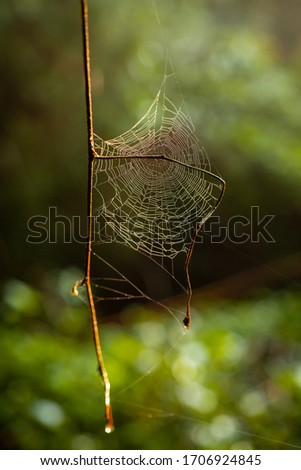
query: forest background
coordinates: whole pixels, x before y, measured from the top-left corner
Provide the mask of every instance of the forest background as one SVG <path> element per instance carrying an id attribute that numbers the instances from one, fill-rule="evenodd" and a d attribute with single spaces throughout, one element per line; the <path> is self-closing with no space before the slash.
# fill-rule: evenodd
<path id="1" fill-rule="evenodd" d="M 2 449 L 166 449 L 221 448 L 288 449 L 301 447 L 301 331 L 299 315 L 301 308 L 300 282 L 301 272 L 300 230 L 301 220 L 301 149 L 300 96 L 301 54 L 300 1 L 271 0 L 165 0 L 157 3 L 163 37 L 157 21 L 153 1 L 90 0 L 93 96 L 96 133 L 107 140 L 130 128 L 143 114 L 160 86 L 164 71 L 164 47 L 168 50 L 185 103 L 213 165 L 227 182 L 227 192 L 217 213 L 221 227 L 228 227 L 228 236 L 217 243 L 208 236 L 196 248 L 190 272 L 194 289 L 192 330 L 183 337 L 171 315 L 160 315 L 146 305 L 131 304 L 111 312 L 100 306 L 99 315 L 104 351 L 111 380 L 116 431 L 110 435 L 104 434 L 101 385 L 97 370 L 87 306 L 70 295 L 71 285 L 84 274 L 84 244 L 66 242 L 61 225 L 55 243 L 28 243 L 28 221 L 35 216 L 49 217 L 49 208 L 55 206 L 58 216 L 85 218 L 87 167 L 86 132 L 81 27 L 79 1 L 13 0 L 0 2 L 1 115 L 0 145 L 1 187 L 1 250 L 0 437 Z M 272 216 L 265 233 L 258 235 L 258 222 L 266 216 Z M 170 301 L 183 307 L 186 299 L 175 291 Z M 231 223 L 237 216 L 251 225 L 238 225 L 235 234 Z M 249 237 L 239 238 L 246 231 Z"/>

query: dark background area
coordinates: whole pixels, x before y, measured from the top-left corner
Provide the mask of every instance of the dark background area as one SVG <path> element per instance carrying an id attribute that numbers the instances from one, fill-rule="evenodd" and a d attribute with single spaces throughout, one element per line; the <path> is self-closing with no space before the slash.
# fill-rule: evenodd
<path id="1" fill-rule="evenodd" d="M 29 219 L 35 216 L 49 217 L 49 207 L 56 207 L 58 216 L 79 217 L 84 224 L 86 211 L 87 157 L 81 26 L 79 1 L 2 1 L 0 9 L 1 126 L 0 130 L 1 202 L 1 368 L 0 437 L 3 449 L 106 448 L 288 448 L 301 446 L 300 411 L 301 387 L 300 350 L 300 286 L 301 264 L 300 235 L 301 154 L 300 125 L 300 2 L 216 0 L 166 0 L 157 4 L 163 36 L 156 20 L 156 12 L 152 1 L 90 1 L 93 102 L 96 133 L 106 140 L 123 133 L 143 115 L 160 87 L 164 73 L 165 47 L 174 67 L 181 94 L 172 91 L 171 99 L 178 104 L 184 98 L 199 137 L 214 167 L 228 183 L 225 197 L 216 214 L 225 228 L 238 216 L 250 217 L 253 207 L 258 207 L 260 217 L 274 215 L 268 227 L 273 243 L 255 235 L 242 244 L 228 237 L 223 243 L 211 243 L 209 235 L 196 247 L 190 271 L 194 288 L 192 330 L 183 337 L 173 317 L 133 303 L 114 309 L 110 317 L 102 307 L 100 320 L 105 354 L 112 383 L 116 430 L 111 436 L 103 434 L 101 384 L 97 375 L 87 307 L 70 296 L 71 284 L 83 274 L 85 257 L 84 243 L 64 243 L 64 233 L 60 225 L 57 243 L 27 243 Z M 183 309 L 186 299 L 175 291 L 169 303 Z M 124 269 L 131 269 L 133 262 L 126 257 Z"/>

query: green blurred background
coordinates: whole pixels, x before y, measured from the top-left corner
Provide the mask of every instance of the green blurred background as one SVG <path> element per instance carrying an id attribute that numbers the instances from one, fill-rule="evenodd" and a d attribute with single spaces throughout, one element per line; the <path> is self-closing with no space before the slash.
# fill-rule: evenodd
<path id="1" fill-rule="evenodd" d="M 103 431 L 103 399 L 90 330 L 89 313 L 84 303 L 70 296 L 72 282 L 82 277 L 84 266 L 84 244 L 63 242 L 63 231 L 57 243 L 27 244 L 27 220 L 34 215 L 48 216 L 49 207 L 57 207 L 58 215 L 86 217 L 86 136 L 82 62 L 82 45 L 79 1 L 9 0 L 0 3 L 1 47 L 1 261 L 0 436 L 2 449 L 288 449 L 301 446 L 301 364 L 300 289 L 301 267 L 300 232 L 301 213 L 300 32 L 301 3 L 297 0 L 241 0 L 165 0 L 157 3 L 163 36 L 158 25 L 152 0 L 90 0 L 93 94 L 96 133 L 106 139 L 129 129 L 146 110 L 161 84 L 164 70 L 164 48 L 168 49 L 186 105 L 214 167 L 227 181 L 227 192 L 218 212 L 223 227 L 236 214 L 250 218 L 251 206 L 259 206 L 260 216 L 275 215 L 268 227 L 274 242 L 259 241 L 210 243 L 210 236 L 197 246 L 191 269 L 194 290 L 192 330 L 184 336 L 173 318 L 145 305 L 130 303 L 106 316 L 102 307 L 100 313 L 103 347 L 111 382 L 116 431 L 108 436 Z M 172 304 L 183 308 L 186 299 L 175 294 Z M 174 93 L 173 101 L 182 99 Z"/>

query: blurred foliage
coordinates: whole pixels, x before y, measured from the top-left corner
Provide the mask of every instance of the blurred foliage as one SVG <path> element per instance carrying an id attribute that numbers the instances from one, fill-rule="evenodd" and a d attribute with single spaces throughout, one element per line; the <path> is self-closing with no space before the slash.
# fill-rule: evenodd
<path id="1" fill-rule="evenodd" d="M 185 336 L 171 315 L 161 316 L 142 307 L 129 306 L 115 322 L 101 324 L 103 343 L 113 391 L 112 398 L 116 428 L 112 435 L 104 434 L 103 403 L 100 379 L 97 375 L 87 307 L 76 299 L 66 297 L 66 287 L 78 272 L 70 270 L 51 274 L 43 292 L 38 292 L 26 284 L 13 280 L 7 282 L 4 291 L 4 301 L 1 307 L 2 318 L 0 355 L 1 361 L 1 432 L 2 448 L 19 449 L 190 449 L 194 448 L 257 449 L 287 449 L 301 446 L 301 385 L 299 312 L 301 307 L 301 294 L 293 291 L 270 292 L 253 300 L 226 303 L 193 310 L 193 327 Z"/>
<path id="2" fill-rule="evenodd" d="M 249 278 L 238 301 L 234 280 L 228 302 L 222 296 L 204 307 L 201 293 L 195 299 L 192 330 L 184 336 L 171 316 L 161 316 L 145 306 L 130 305 L 113 321 L 102 320 L 104 350 L 112 383 L 116 432 L 108 436 L 103 433 L 101 384 L 97 375 L 87 307 L 69 296 L 71 284 L 83 275 L 84 245 L 64 242 L 61 231 L 57 243 L 26 244 L 28 218 L 37 215 L 48 216 L 49 207 L 57 207 L 58 215 L 86 217 L 86 131 L 83 87 L 81 27 L 79 1 L 11 0 L 0 3 L 1 124 L 0 129 L 1 234 L 0 239 L 2 292 L 0 357 L 1 396 L 0 411 L 2 448 L 19 449 L 158 448 L 281 448 L 300 447 L 300 390 L 301 386 L 299 313 L 300 249 L 301 128 L 300 117 L 300 1 L 294 0 L 284 3 L 279 0 L 167 0 L 156 2 L 163 34 L 158 24 L 152 0 L 90 0 L 90 11 L 95 132 L 104 138 L 114 137 L 132 126 L 145 112 L 161 84 L 167 54 L 173 64 L 180 89 L 166 90 L 176 104 L 184 99 L 201 140 L 214 165 L 227 182 L 227 193 L 218 213 L 224 226 L 233 215 L 250 216 L 250 206 L 260 206 L 260 214 L 276 215 L 268 228 L 276 242 L 210 244 L 209 240 L 197 247 L 192 266 L 192 278 L 196 289 L 208 282 L 216 282 L 258 265 L 273 277 L 257 276 L 256 293 Z"/>

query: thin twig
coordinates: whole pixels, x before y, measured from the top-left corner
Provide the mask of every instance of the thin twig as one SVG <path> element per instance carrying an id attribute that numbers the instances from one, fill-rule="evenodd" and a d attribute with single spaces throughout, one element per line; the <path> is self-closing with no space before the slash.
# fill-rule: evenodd
<path id="1" fill-rule="evenodd" d="M 205 221 L 200 223 L 196 229 L 186 256 L 185 265 L 184 269 L 186 278 L 187 290 L 187 302 L 186 313 L 185 317 L 183 321 L 185 327 L 188 329 L 190 328 L 191 318 L 191 311 L 190 311 L 192 295 L 192 289 L 189 270 L 192 256 L 197 237 Z M 224 195 L 226 187 L 225 181 L 219 176 L 212 174 L 214 176 L 222 183 L 220 196 L 219 197 L 214 208 L 207 218 L 216 210 L 220 203 Z M 207 170 L 206 173 L 210 173 Z"/>
<path id="2" fill-rule="evenodd" d="M 88 12 L 88 5 L 87 0 L 81 0 L 82 23 L 83 33 L 84 72 L 85 78 L 85 85 L 86 105 L 87 119 L 88 141 L 88 192 L 87 196 L 88 228 L 88 235 L 86 257 L 86 266 L 85 277 L 81 284 L 86 286 L 88 300 L 91 317 L 93 335 L 100 373 L 104 387 L 105 409 L 105 415 L 106 421 L 105 430 L 108 434 L 114 430 L 114 425 L 110 399 L 110 384 L 107 372 L 105 368 L 100 339 L 96 312 L 91 285 L 90 273 L 91 269 L 92 241 L 93 228 L 92 223 L 92 202 L 93 180 L 93 166 L 96 153 L 94 146 L 93 121 L 92 108 L 91 76 L 90 71 L 90 58 L 89 35 Z"/>

